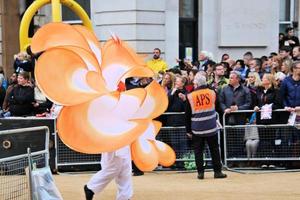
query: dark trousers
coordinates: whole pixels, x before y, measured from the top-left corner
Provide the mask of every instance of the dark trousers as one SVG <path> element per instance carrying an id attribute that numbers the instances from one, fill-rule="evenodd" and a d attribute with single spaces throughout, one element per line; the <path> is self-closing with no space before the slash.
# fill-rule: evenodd
<path id="1" fill-rule="evenodd" d="M 216 133 L 215 135 L 206 137 L 202 137 L 195 135 L 194 134 L 192 139 L 193 143 L 193 146 L 195 157 L 196 164 L 198 173 L 204 173 L 205 168 L 203 167 L 204 163 L 203 154 L 205 146 L 205 141 L 207 142 L 211 154 L 214 172 L 221 172 L 222 165 L 221 162 L 219 148 L 218 140 L 218 136 Z"/>
<path id="2" fill-rule="evenodd" d="M 137 167 L 133 161 L 132 162 L 132 172 L 135 173 L 142 173 L 142 171 Z"/>

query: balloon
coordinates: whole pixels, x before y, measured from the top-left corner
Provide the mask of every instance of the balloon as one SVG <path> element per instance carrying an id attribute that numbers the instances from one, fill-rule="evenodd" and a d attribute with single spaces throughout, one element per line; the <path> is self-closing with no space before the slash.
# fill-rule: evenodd
<path id="1" fill-rule="evenodd" d="M 166 110 L 168 103 L 168 99 L 163 89 L 157 82 L 153 81 L 145 88 L 140 88 L 124 91 L 124 80 L 129 77 L 154 77 L 154 72 L 147 67 L 142 57 L 138 55 L 124 42 L 115 35 L 101 47 L 95 34 L 83 26 L 60 23 L 49 23 L 40 28 L 33 37 L 31 47 L 33 53 L 43 52 L 36 62 L 35 70 L 36 82 L 46 96 L 54 102 L 64 106 L 57 120 L 58 132 L 61 139 L 67 146 L 76 151 L 92 154 L 117 150 L 127 145 L 131 145 L 131 152 L 133 160 L 140 169 L 146 171 L 153 170 L 159 163 L 166 166 L 175 161 L 174 152 L 167 144 L 154 140 L 162 124 L 153 120 Z"/>

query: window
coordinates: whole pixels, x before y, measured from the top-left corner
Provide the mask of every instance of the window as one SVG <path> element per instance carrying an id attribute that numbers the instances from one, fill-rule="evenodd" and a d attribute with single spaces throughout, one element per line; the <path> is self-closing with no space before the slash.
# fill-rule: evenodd
<path id="1" fill-rule="evenodd" d="M 279 31 L 281 33 L 285 33 L 285 29 L 288 27 L 292 27 L 294 26 L 293 24 L 295 20 L 297 15 L 298 15 L 297 10 L 295 4 L 297 0 L 280 0 L 280 6 Z"/>
<path id="2" fill-rule="evenodd" d="M 181 59 L 185 59 L 183 58 L 189 59 L 193 61 L 197 60 L 198 50 L 198 0 L 179 0 L 179 58 Z"/>
<path id="3" fill-rule="evenodd" d="M 179 12 L 179 16 L 185 18 L 193 18 L 194 16 L 194 0 L 180 0 L 179 3 L 180 4 L 179 7 L 180 8 Z"/>
<path id="4" fill-rule="evenodd" d="M 67 21 L 71 23 L 79 23 L 81 21 L 79 17 L 69 8 L 65 6 L 62 6 L 62 19 L 63 21 Z M 88 15 L 90 18 L 90 0 L 75 0 L 85 11 Z"/>

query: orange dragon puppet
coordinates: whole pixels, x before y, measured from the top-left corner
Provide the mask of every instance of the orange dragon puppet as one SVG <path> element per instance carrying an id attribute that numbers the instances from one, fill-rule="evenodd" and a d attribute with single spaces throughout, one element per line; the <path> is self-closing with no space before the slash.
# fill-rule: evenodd
<path id="1" fill-rule="evenodd" d="M 175 153 L 171 147 L 155 138 L 161 127 L 161 123 L 152 119 L 159 116 L 167 109 L 168 99 L 164 91 L 156 81 L 152 81 L 146 88 L 139 88 L 122 91 L 118 91 L 118 85 L 129 77 L 153 77 L 153 71 L 146 66 L 142 58 L 133 51 L 125 42 L 114 36 L 101 47 L 94 33 L 82 26 L 78 25 L 73 26 L 62 23 L 49 23 L 40 28 L 33 37 L 31 47 L 33 53 L 43 52 L 37 61 L 35 68 L 36 82 L 44 94 L 52 101 L 63 106 L 57 120 L 58 133 L 62 141 L 70 148 L 79 152 L 91 154 L 114 151 L 130 144 L 132 159 L 138 168 L 144 171 L 150 171 L 156 168 L 158 164 L 165 166 L 171 166 L 175 161 Z"/>

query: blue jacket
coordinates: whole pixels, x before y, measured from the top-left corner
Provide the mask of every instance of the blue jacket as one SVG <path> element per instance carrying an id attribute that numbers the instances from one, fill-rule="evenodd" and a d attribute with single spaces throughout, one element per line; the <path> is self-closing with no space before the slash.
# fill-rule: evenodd
<path id="1" fill-rule="evenodd" d="M 289 76 L 285 78 L 281 84 L 280 92 L 283 100 L 283 103 L 284 107 L 293 107 L 300 106 L 300 81 L 296 81 L 291 77 L 293 76 Z"/>

